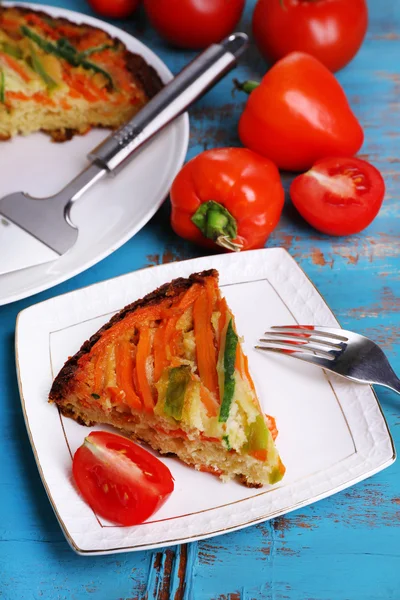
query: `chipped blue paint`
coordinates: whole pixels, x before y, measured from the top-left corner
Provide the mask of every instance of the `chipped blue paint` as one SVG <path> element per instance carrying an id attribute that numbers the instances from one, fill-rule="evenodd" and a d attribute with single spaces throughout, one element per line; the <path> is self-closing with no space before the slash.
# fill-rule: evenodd
<path id="1" fill-rule="evenodd" d="M 13 342 L 15 318 L 20 309 L 47 298 L 160 261 L 199 256 L 203 251 L 177 238 L 168 227 L 169 208 L 165 204 L 144 230 L 104 261 L 65 283 L 31 298 L 0 308 L 0 381 L 1 385 L 0 436 L 1 465 L 0 474 L 0 598 L 6 600 L 128 600 L 160 597 L 181 600 L 270 600 L 374 600 L 399 598 L 400 571 L 399 530 L 400 520 L 400 463 L 358 486 L 275 521 L 180 548 L 103 557 L 78 557 L 70 550 L 53 515 L 35 465 L 22 418 L 14 369 Z M 400 3 L 370 1 L 371 22 L 366 42 L 355 60 L 338 75 L 365 129 L 366 139 L 361 154 L 375 163 L 385 176 L 387 187 L 386 201 L 380 215 L 367 231 L 351 238 L 333 239 L 318 234 L 305 225 L 287 202 L 282 219 L 267 245 L 286 247 L 308 273 L 346 328 L 367 333 L 384 346 L 394 367 L 400 374 L 400 203 L 398 189 L 400 178 L 400 64 Z M 232 93 L 231 77 L 226 78 L 191 110 L 191 138 L 189 158 L 207 147 L 239 144 L 235 127 L 245 99 Z M 194 55 L 189 52 L 179 52 L 167 47 L 140 19 L 125 21 L 120 25 L 149 43 L 175 73 Z M 396 442 L 400 440 L 399 400 L 391 392 L 379 390 L 379 396 Z M 261 76 L 266 68 L 256 49 L 252 49 L 235 75 L 240 78 Z M 44 2 L 91 13 L 84 0 L 51 0 Z M 248 0 L 243 26 L 249 31 L 250 14 L 255 0 Z M 186 586 L 182 585 L 178 574 L 183 572 Z M 286 188 L 291 177 L 284 176 Z M 169 592 L 163 591 L 169 581 Z"/>

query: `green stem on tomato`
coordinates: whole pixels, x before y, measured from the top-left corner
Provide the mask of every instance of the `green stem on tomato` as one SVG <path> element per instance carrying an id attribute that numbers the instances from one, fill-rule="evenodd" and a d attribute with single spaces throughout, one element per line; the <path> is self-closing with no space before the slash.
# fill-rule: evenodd
<path id="1" fill-rule="evenodd" d="M 235 86 L 235 89 L 242 91 L 248 94 L 249 94 L 260 85 L 260 82 L 249 80 L 244 82 L 240 82 L 236 79 L 234 79 L 233 82 Z"/>
<path id="2" fill-rule="evenodd" d="M 237 236 L 237 223 L 235 219 L 229 211 L 219 203 L 211 200 L 200 205 L 200 206 L 192 217 L 191 220 L 206 238 L 213 240 L 217 244 L 227 249 L 234 251 L 241 251 L 241 245 L 233 241 Z"/>

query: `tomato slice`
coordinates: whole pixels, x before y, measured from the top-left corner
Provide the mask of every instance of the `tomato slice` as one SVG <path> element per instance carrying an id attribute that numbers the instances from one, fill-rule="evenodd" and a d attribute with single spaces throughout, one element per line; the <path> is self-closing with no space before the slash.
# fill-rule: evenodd
<path id="1" fill-rule="evenodd" d="M 356 158 L 331 158 L 317 161 L 309 171 L 295 178 L 290 189 L 290 194 L 294 205 L 305 220 L 317 230 L 327 234 L 339 236 L 355 234 L 366 228 L 374 219 L 378 213 L 382 204 L 385 192 L 385 184 L 381 174 L 374 166 L 363 160 Z"/>
<path id="2" fill-rule="evenodd" d="M 76 451 L 73 461 L 73 475 L 78 488 L 83 497 L 95 512 L 109 520 L 122 525 L 129 526 L 141 523 L 150 517 L 165 501 L 174 489 L 173 478 L 168 468 L 159 460 L 150 453 L 128 439 L 119 435 L 101 431 L 90 433 L 80 448 Z"/>

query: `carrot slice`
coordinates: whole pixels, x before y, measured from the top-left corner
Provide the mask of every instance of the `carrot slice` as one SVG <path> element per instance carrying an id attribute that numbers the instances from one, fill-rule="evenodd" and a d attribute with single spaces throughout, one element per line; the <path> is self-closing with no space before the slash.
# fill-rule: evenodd
<path id="1" fill-rule="evenodd" d="M 255 395 L 257 395 L 256 393 L 255 386 L 249 371 L 248 362 L 248 358 L 244 353 L 239 343 L 237 346 L 236 354 L 235 369 L 239 371 L 240 375 L 243 380 L 247 380 L 251 388 Z"/>
<path id="2" fill-rule="evenodd" d="M 248 360 L 247 356 L 243 353 L 242 348 L 241 348 L 238 343 L 240 353 L 242 358 L 242 362 L 245 375 L 249 383 L 252 390 L 257 397 L 255 386 L 252 378 L 249 371 Z"/>
<path id="3" fill-rule="evenodd" d="M 72 79 L 71 83 L 70 85 L 77 91 L 89 102 L 96 102 L 98 99 L 97 95 L 93 94 L 90 90 L 85 84 L 80 81 L 76 79 Z"/>
<path id="4" fill-rule="evenodd" d="M 211 395 L 209 391 L 203 386 L 201 386 L 200 391 L 200 398 L 206 408 L 208 416 L 211 417 L 217 416 L 219 409 L 219 405 L 214 399 Z"/>
<path id="5" fill-rule="evenodd" d="M 176 335 L 177 333 L 176 326 L 179 316 L 180 315 L 175 315 L 168 320 L 166 325 L 165 332 L 164 342 L 166 350 L 166 357 L 170 359 L 176 355 Z"/>
<path id="6" fill-rule="evenodd" d="M 81 74 L 75 76 L 73 81 L 78 83 L 91 93 L 98 99 L 99 98 L 106 101 L 108 100 L 108 96 L 107 92 L 99 87 L 94 83 L 87 77 Z"/>
<path id="7" fill-rule="evenodd" d="M 41 33 L 45 33 L 53 39 L 57 39 L 59 36 L 56 30 L 49 25 L 42 19 L 37 15 L 33 13 L 29 13 L 26 17 L 27 22 L 38 27 L 41 31 Z"/>
<path id="8" fill-rule="evenodd" d="M 133 330 L 135 326 L 143 326 L 149 321 L 159 320 L 164 310 L 162 305 L 146 307 L 126 315 L 126 317 L 116 322 L 107 330 L 103 332 L 100 338 L 93 347 L 93 349 L 99 350 L 106 344 L 119 337 L 126 331 Z"/>
<path id="9" fill-rule="evenodd" d="M 14 30 L 18 30 L 19 28 L 19 21 L 16 19 L 11 19 L 4 16 L 1 16 L 0 21 L 0 27 L 2 28 Z"/>
<path id="10" fill-rule="evenodd" d="M 104 384 L 104 364 L 106 356 L 104 352 L 100 352 L 95 360 L 94 369 L 94 389 L 96 393 L 101 394 L 103 390 Z"/>
<path id="11" fill-rule="evenodd" d="M 220 316 L 218 322 L 218 350 L 220 349 L 221 343 L 221 339 L 222 333 L 226 324 L 227 319 L 228 309 L 227 304 L 225 298 L 221 298 L 219 303 L 219 307 Z"/>
<path id="12" fill-rule="evenodd" d="M 31 81 L 31 79 L 26 72 L 24 68 L 20 65 L 16 59 L 11 56 L 4 53 L 0 53 L 1 58 L 3 59 L 6 64 L 20 76 L 23 81 L 27 83 Z"/>
<path id="13" fill-rule="evenodd" d="M 168 363 L 166 354 L 165 335 L 166 325 L 162 325 L 157 328 L 155 333 L 153 346 L 154 350 L 154 381 L 158 382 L 165 368 L 167 367 Z"/>
<path id="14" fill-rule="evenodd" d="M 186 293 L 182 297 L 178 304 L 178 308 L 184 312 L 190 306 L 194 303 L 198 296 L 202 286 L 197 283 L 193 284 Z"/>
<path id="15" fill-rule="evenodd" d="M 69 91 L 68 92 L 68 96 L 70 96 L 72 98 L 80 98 L 81 96 L 81 94 L 75 90 L 70 87 Z"/>
<path id="16" fill-rule="evenodd" d="M 68 67 L 64 67 L 63 78 L 70 88 L 70 90 L 77 92 L 82 96 L 89 102 L 95 102 L 98 100 L 98 96 L 92 93 L 88 88 L 85 82 L 82 81 L 83 77 L 79 78 L 75 76 L 69 71 Z"/>
<path id="17" fill-rule="evenodd" d="M 63 109 L 64 110 L 70 110 L 71 108 L 71 106 L 66 100 L 62 99 L 60 101 L 60 105 Z"/>
<path id="18" fill-rule="evenodd" d="M 141 409 L 141 402 L 133 387 L 133 364 L 132 349 L 130 341 L 127 339 L 119 341 L 116 347 L 116 363 L 117 385 L 120 388 L 125 392 L 127 404 L 135 408 Z"/>
<path id="19" fill-rule="evenodd" d="M 267 425 L 273 439 L 274 440 L 276 439 L 278 435 L 278 431 L 275 418 L 271 416 L 266 414 Z"/>
<path id="20" fill-rule="evenodd" d="M 214 466 L 210 465 L 202 465 L 196 468 L 200 471 L 200 472 L 209 473 L 213 475 L 219 476 L 223 475 L 223 471 Z"/>
<path id="21" fill-rule="evenodd" d="M 258 460 L 265 462 L 267 458 L 267 450 L 265 449 L 257 449 L 259 450 L 254 450 L 249 454 Z"/>
<path id="22" fill-rule="evenodd" d="M 150 327 L 143 327 L 140 331 L 139 341 L 137 346 L 136 365 L 136 372 L 139 391 L 144 407 L 146 411 L 152 412 L 154 407 L 154 402 L 151 389 L 150 384 L 147 378 L 146 367 L 146 362 L 150 354 L 151 348 Z"/>
<path id="23" fill-rule="evenodd" d="M 77 35 L 77 27 L 75 26 L 70 26 L 65 24 L 61 24 L 57 26 L 57 31 L 60 36 L 69 38 L 68 37 L 72 38 Z"/>
<path id="24" fill-rule="evenodd" d="M 158 381 L 164 370 L 178 353 L 178 345 L 182 332 L 176 329 L 176 325 L 179 315 L 177 315 L 170 318 L 167 323 L 160 326 L 156 331 L 153 344 L 154 356 L 154 380 Z"/>
<path id="25" fill-rule="evenodd" d="M 214 311 L 217 297 L 216 296 L 216 283 L 214 278 L 208 277 L 206 280 L 206 290 L 208 299 L 211 309 L 211 311 Z"/>
<path id="26" fill-rule="evenodd" d="M 45 106 L 50 106 L 55 107 L 56 103 L 44 93 L 42 92 L 36 92 L 32 97 L 34 101 Z"/>
<path id="27" fill-rule="evenodd" d="M 202 432 L 200 434 L 201 440 L 210 442 L 215 443 L 219 443 L 220 445 L 221 441 L 220 438 L 214 437 L 205 436 Z"/>
<path id="28" fill-rule="evenodd" d="M 119 404 L 124 401 L 125 397 L 124 391 L 114 386 L 109 386 L 105 388 L 105 390 L 110 396 L 112 400 L 115 404 Z"/>
<path id="29" fill-rule="evenodd" d="M 218 397 L 218 383 L 216 363 L 216 350 L 214 344 L 214 336 L 212 328 L 211 319 L 212 308 L 208 300 L 207 293 L 204 289 L 195 301 L 193 310 L 195 338 L 196 342 L 197 366 L 202 383 L 214 394 Z"/>
<path id="30" fill-rule="evenodd" d="M 7 92 L 6 90 L 6 99 L 9 100 L 29 100 L 29 97 L 23 93 L 21 92 Z"/>
<path id="31" fill-rule="evenodd" d="M 283 464 L 279 456 L 278 460 L 278 464 L 279 472 L 283 475 L 284 475 L 286 471 L 286 467 Z"/>

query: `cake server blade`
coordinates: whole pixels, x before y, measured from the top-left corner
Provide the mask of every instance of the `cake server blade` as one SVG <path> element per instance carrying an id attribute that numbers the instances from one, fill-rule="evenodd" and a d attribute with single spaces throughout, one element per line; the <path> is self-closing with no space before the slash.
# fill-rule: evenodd
<path id="1" fill-rule="evenodd" d="M 0 199 L 0 275 L 55 260 L 72 248 L 78 238 L 78 230 L 70 218 L 70 210 L 74 202 L 92 185 L 107 173 L 107 170 L 95 164 L 91 164 L 85 169 L 61 191 L 53 196 L 45 198 L 35 198 L 22 192 L 12 193 Z"/>
<path id="2" fill-rule="evenodd" d="M 47 263 L 59 258 L 59 254 L 13 223 L 0 215 L 0 275 L 45 263 Z"/>

